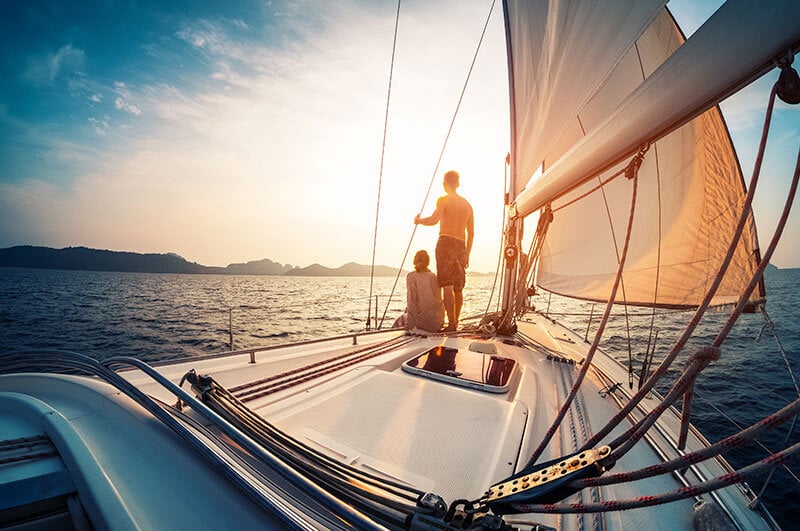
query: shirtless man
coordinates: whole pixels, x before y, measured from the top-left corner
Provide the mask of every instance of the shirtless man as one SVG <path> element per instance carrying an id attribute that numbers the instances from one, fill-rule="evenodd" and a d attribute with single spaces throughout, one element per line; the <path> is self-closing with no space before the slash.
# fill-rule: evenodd
<path id="1" fill-rule="evenodd" d="M 447 195 L 440 197 L 437 201 L 436 209 L 431 216 L 422 218 L 419 214 L 415 216 L 414 223 L 429 226 L 439 224 L 439 238 L 436 248 L 437 278 L 440 286 L 443 290 L 443 300 L 448 319 L 448 326 L 444 331 L 453 331 L 457 329 L 458 321 L 463 302 L 463 290 L 465 283 L 465 275 L 473 242 L 474 228 L 473 209 L 467 200 L 457 194 L 456 190 L 459 185 L 459 174 L 455 171 L 448 171 L 444 176 L 443 184 Z"/>

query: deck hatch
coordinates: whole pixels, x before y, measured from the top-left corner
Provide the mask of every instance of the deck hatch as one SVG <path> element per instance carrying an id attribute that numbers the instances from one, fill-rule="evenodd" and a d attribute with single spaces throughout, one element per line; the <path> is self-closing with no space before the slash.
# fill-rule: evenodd
<path id="1" fill-rule="evenodd" d="M 517 368 L 516 360 L 496 355 L 489 355 L 478 352 L 442 346 L 436 346 L 403 363 L 402 369 L 407 372 L 457 385 L 495 393 L 503 393 L 508 391 L 511 378 Z"/>

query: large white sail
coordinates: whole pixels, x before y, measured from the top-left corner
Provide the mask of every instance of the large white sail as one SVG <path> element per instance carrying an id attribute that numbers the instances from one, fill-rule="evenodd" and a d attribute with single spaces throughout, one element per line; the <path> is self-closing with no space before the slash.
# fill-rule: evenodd
<path id="1" fill-rule="evenodd" d="M 506 22 L 508 26 L 509 67 L 512 79 L 513 149 L 516 180 L 515 195 L 521 191 L 540 166 L 554 161 L 588 129 L 577 113 L 603 84 L 610 72 L 663 7 L 666 0 L 624 0 L 612 2 L 584 2 L 569 0 L 546 2 L 532 2 L 524 0 L 508 0 L 506 4 Z M 577 57 L 593 68 L 575 69 Z"/>
<path id="2" fill-rule="evenodd" d="M 514 110 L 514 162 L 518 193 L 533 170 L 540 165 L 546 173 L 584 145 L 580 142 L 613 115 L 617 116 L 627 99 L 683 44 L 683 37 L 669 13 L 659 5 L 647 4 L 659 12 L 652 21 L 642 3 L 624 7 L 629 16 L 624 21 L 645 22 L 645 30 L 626 29 L 633 38 L 629 47 L 621 52 L 602 36 L 604 30 L 616 34 L 616 27 L 599 24 L 578 29 L 573 23 L 551 24 L 552 12 L 526 20 L 534 29 L 509 26 L 509 44 L 512 48 L 512 99 Z M 723 260 L 744 200 L 744 187 L 741 172 L 720 111 L 715 106 L 652 145 L 639 174 L 639 195 L 630 249 L 618 300 L 633 304 L 691 308 L 699 303 Z M 572 297 L 601 301 L 607 299 L 616 271 L 630 206 L 631 182 L 620 176 L 601 188 L 597 185 L 625 165 L 628 159 L 623 159 L 614 167 L 586 175 L 546 197 L 536 187 L 523 191 L 519 209 L 522 216 L 549 202 L 555 213 L 545 241 L 537 277 L 539 286 Z M 610 55 L 600 60 L 589 54 L 583 68 L 593 73 L 586 75 L 580 67 L 542 74 L 537 66 L 521 75 L 522 63 L 517 61 L 516 49 L 530 50 L 530 38 L 516 34 L 542 35 L 540 55 L 546 58 L 555 53 L 546 49 L 587 33 L 598 39 L 598 47 Z M 754 270 L 758 257 L 758 243 L 751 217 L 734 256 L 729 273 L 711 304 L 735 303 Z M 600 79 L 599 84 L 589 86 L 584 100 L 572 93 L 575 106 L 551 110 L 552 102 L 537 92 L 542 83 L 530 83 L 527 78 L 539 75 L 559 79 L 562 85 L 580 85 Z M 563 1 L 556 13 L 569 13 L 572 21 L 583 19 L 573 12 L 601 8 Z M 601 161 L 607 154 L 597 149 L 591 156 Z M 758 289 L 751 298 L 761 298 L 764 292 Z M 595 73 L 595 67 L 609 67 L 601 74 Z M 543 67 L 547 60 L 532 62 Z M 542 112 L 535 107 L 545 101 Z M 673 97 L 665 89 L 663 98 Z M 650 138 L 642 134 L 641 143 Z"/>

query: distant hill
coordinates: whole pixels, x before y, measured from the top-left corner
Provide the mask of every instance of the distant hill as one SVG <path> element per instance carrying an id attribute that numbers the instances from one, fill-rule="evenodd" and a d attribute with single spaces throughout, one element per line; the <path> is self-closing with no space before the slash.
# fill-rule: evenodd
<path id="1" fill-rule="evenodd" d="M 71 247 L 60 249 L 31 246 L 17 246 L 0 250 L 0 266 L 45 269 L 108 271 L 130 272 L 211 274 L 218 273 L 220 268 L 214 268 L 190 262 L 175 254 L 145 254 L 92 249 L 84 247 Z"/>
<path id="2" fill-rule="evenodd" d="M 326 276 L 370 276 L 370 266 L 353 263 L 349 263 L 334 269 L 317 264 L 302 268 L 285 265 L 266 259 L 244 263 L 236 263 L 223 267 L 207 266 L 188 261 L 175 253 L 158 254 L 154 253 L 143 254 L 139 253 L 92 249 L 84 247 L 69 247 L 61 249 L 33 246 L 17 246 L 8 248 L 0 249 L 0 267 L 13 267 L 47 269 L 159 273 L 253 275 Z M 396 276 L 397 269 L 381 266 L 375 266 L 375 276 Z"/>
<path id="3" fill-rule="evenodd" d="M 370 276 L 371 270 L 371 266 L 350 262 L 338 268 L 333 269 L 316 263 L 303 268 L 297 267 L 285 273 L 285 276 Z M 375 276 L 383 277 L 388 276 L 393 277 L 397 275 L 397 269 L 385 266 L 375 265 Z"/>
<path id="4" fill-rule="evenodd" d="M 230 274 L 257 275 L 282 275 L 293 269 L 291 265 L 284 265 L 267 259 L 263 259 L 258 261 L 252 261 L 245 263 L 238 263 L 230 264 L 224 268 L 224 274 Z"/>

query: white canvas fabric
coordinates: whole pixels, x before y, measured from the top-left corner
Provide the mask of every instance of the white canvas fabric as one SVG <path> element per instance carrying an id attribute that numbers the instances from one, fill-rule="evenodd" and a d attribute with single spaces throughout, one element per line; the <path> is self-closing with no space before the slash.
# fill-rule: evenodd
<path id="1" fill-rule="evenodd" d="M 727 133 L 718 111 L 713 109 L 694 121 L 656 143 L 649 149 L 639 173 L 639 185 L 630 245 L 618 301 L 630 304 L 680 308 L 695 307 L 703 298 L 725 255 L 744 201 L 740 172 L 732 150 L 719 148 L 727 143 Z M 550 291 L 578 298 L 605 301 L 611 291 L 624 241 L 631 201 L 632 182 L 621 175 L 578 202 L 561 207 L 598 186 L 599 179 L 592 180 L 552 203 L 555 211 L 545 241 L 537 279 L 539 285 Z M 736 303 L 755 269 L 757 240 L 751 216 L 727 274 L 711 304 Z M 763 293 L 758 289 L 750 299 L 762 298 Z"/>
<path id="2" fill-rule="evenodd" d="M 702 300 L 721 263 L 732 237 L 745 195 L 742 175 L 721 112 L 715 106 L 652 145 L 639 172 L 639 192 L 631 244 L 618 300 L 631 304 L 670 307 L 694 307 Z M 629 29 L 635 40 L 615 58 L 604 60 L 611 68 L 571 114 L 562 99 L 578 101 L 577 89 L 548 99 L 535 92 L 551 78 L 570 77 L 574 85 L 598 79 L 575 71 L 548 73 L 545 81 L 526 86 L 515 69 L 513 74 L 517 112 L 516 163 L 519 176 L 541 164 L 545 171 L 608 117 L 683 44 L 683 38 L 672 17 L 660 4 L 637 3 L 624 9 L 628 15 L 625 21 L 649 21 L 652 8 L 660 11 L 644 32 Z M 624 240 L 630 206 L 631 182 L 621 176 L 576 202 L 572 203 L 627 164 L 626 160 L 584 183 L 548 199 L 555 213 L 547 235 L 537 275 L 537 284 L 547 290 L 577 298 L 604 301 L 611 290 Z M 735 303 L 755 269 L 759 252 L 754 223 L 750 216 L 727 275 L 712 304 Z M 551 38 L 549 20 L 561 13 L 585 8 L 568 2 L 556 2 L 556 14 L 549 12 L 546 30 L 535 29 L 530 34 L 535 37 L 543 31 L 542 43 Z M 554 26 L 571 35 L 579 30 L 569 23 Z M 520 117 L 520 101 L 528 101 L 524 114 Z M 617 51 L 613 38 L 604 50 Z M 532 109 L 544 103 L 543 117 Z M 764 297 L 759 288 L 750 299 Z M 527 97 L 522 93 L 529 88 L 535 91 Z M 522 208 L 521 216 L 529 213 L 529 208 Z M 590 56 L 590 65 L 599 62 Z M 542 138 L 548 130 L 551 139 Z M 588 11 L 602 8 L 587 6 Z"/>
<path id="3" fill-rule="evenodd" d="M 666 3 L 661 0 L 620 0 L 612 2 L 590 2 L 574 0 L 556 0 L 549 2 L 521 0 L 509 0 L 507 4 L 507 18 L 510 34 L 510 64 L 513 73 L 516 144 L 513 149 L 517 179 L 516 193 L 521 191 L 543 161 L 551 159 L 582 134 L 576 110 L 581 109 L 604 82 L 609 73 Z M 576 68 L 576 58 L 592 68 Z"/>

